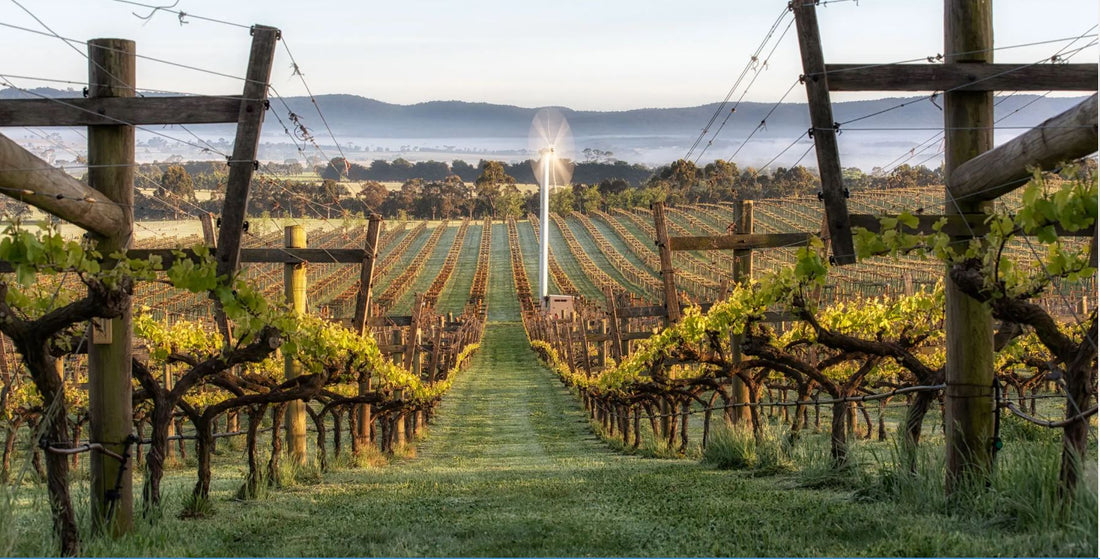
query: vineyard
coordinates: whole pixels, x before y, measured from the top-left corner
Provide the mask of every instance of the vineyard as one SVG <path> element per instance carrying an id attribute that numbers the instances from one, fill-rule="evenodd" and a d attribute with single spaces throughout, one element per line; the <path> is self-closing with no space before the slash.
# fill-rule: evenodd
<path id="1" fill-rule="evenodd" d="M 213 457 L 239 453 L 246 469 L 236 494 L 252 498 L 302 475 L 300 467 L 280 464 L 281 455 L 323 473 L 367 455 L 399 455 L 435 417 L 439 402 L 478 346 L 486 320 L 522 320 L 535 352 L 580 397 L 593 426 L 612 447 L 628 453 L 709 460 L 733 444 L 755 447 L 745 466 L 792 468 L 794 459 L 823 444 L 839 472 L 879 444 L 905 444 L 905 456 L 917 456 L 942 434 L 942 293 L 937 286 L 942 263 L 930 256 L 872 257 L 851 266 L 795 277 L 788 270 L 821 260 L 805 246 L 756 251 L 754 275 L 763 287 L 736 286 L 731 282 L 732 256 L 720 251 L 676 252 L 678 300 L 687 313 L 675 328 L 665 330 L 660 264 L 650 212 L 617 210 L 553 217 L 552 286 L 579 296 L 577 312 L 568 320 L 542 319 L 531 280 L 533 253 L 537 251 L 537 221 L 382 222 L 373 284 L 378 292 L 367 325 L 378 344 L 349 343 L 337 329 L 352 325 L 360 281 L 358 267 L 333 263 L 308 264 L 303 314 L 323 321 L 265 318 L 280 327 L 235 334 L 248 343 L 220 356 L 213 300 L 180 280 L 141 282 L 134 290 L 134 304 L 145 311 L 134 321 L 139 348 L 135 350 L 135 436 L 125 456 L 143 473 L 146 503 L 161 502 L 161 477 L 179 479 L 181 463 L 196 463 L 198 477 L 186 510 L 202 516 L 217 481 Z M 86 440 L 88 412 L 86 399 L 66 397 L 66 444 L 25 445 L 48 417 L 30 379 L 19 373 L 20 345 L 2 337 L 5 380 L 3 480 L 50 478 L 46 465 L 57 452 L 76 480 L 89 465 L 77 451 L 95 447 Z M 1017 420 L 1065 424 L 1036 418 L 1053 415 L 1060 390 L 1047 378 L 1049 355 L 1037 335 L 1002 329 L 998 397 L 1016 431 Z M 754 229 L 774 234 L 810 229 L 822 220 L 817 200 L 756 200 Z M 667 208 L 668 231 L 685 235 L 715 235 L 731 230 L 736 219 L 733 206 L 701 203 Z M 367 223 L 305 225 L 307 246 L 335 251 L 364 246 L 369 233 Z M 1063 320 L 1095 303 L 1095 275 L 1059 282 L 1057 293 L 1046 296 Z M 248 265 L 238 287 L 262 299 L 277 299 L 286 288 L 280 264 Z M 936 194 L 923 188 L 886 201 L 879 192 L 854 193 L 852 205 L 881 213 L 925 203 Z M 78 394 L 86 378 L 86 358 L 77 353 L 56 360 L 67 394 Z M 75 287 L 77 278 L 51 273 L 27 290 L 37 296 Z M 283 231 L 248 237 L 246 247 L 278 247 Z M 271 356 L 278 345 L 299 370 L 278 365 Z M 296 436 L 287 408 L 305 402 Z M 356 379 L 355 370 L 366 362 L 384 371 Z M 742 423 L 751 435 L 747 442 L 731 443 Z M 1087 250 L 1087 244 L 1067 240 L 1067 250 Z M 154 240 L 141 240 L 141 248 L 162 249 Z M 171 268 L 166 278 L 196 275 Z M 1018 241 L 1004 252 L 1023 257 Z"/>
<path id="2" fill-rule="evenodd" d="M 568 126 L 536 115 L 530 139 L 554 128 L 533 164 L 543 195 L 527 199 L 499 161 L 484 161 L 472 186 L 445 164 L 396 162 L 369 169 L 347 159 L 279 29 L 196 16 L 169 7 L 123 2 L 178 16 L 249 30 L 251 44 L 240 95 L 139 94 L 133 41 L 97 38 L 88 42 L 89 80 L 82 97 L 0 100 L 0 125 L 87 128 L 86 178 L 80 180 L 0 134 L 0 193 L 47 215 L 41 222 L 6 217 L 0 236 L 0 555 L 374 556 L 1097 555 L 1097 311 L 1096 95 L 994 148 L 994 91 L 1095 91 L 1096 64 L 1068 64 L 1076 37 L 1053 56 L 1025 66 L 994 64 L 990 5 L 945 0 L 945 52 L 917 64 L 826 65 L 815 7 L 827 1 L 786 4 L 742 75 L 750 87 L 769 62 L 759 58 L 777 31 L 796 31 L 803 72 L 786 93 L 804 85 L 811 127 L 762 168 L 738 169 L 732 158 L 696 166 L 737 109 L 733 87 L 686 154 L 638 185 L 619 179 L 572 186 Z M 863 172 L 842 166 L 837 137 L 852 124 L 915 102 L 856 117 L 834 117 L 830 91 L 928 91 L 943 117 L 943 167 Z M 212 169 L 214 215 L 199 205 L 182 164 L 136 183 L 135 127 L 235 124 L 235 141 L 191 146 L 224 157 L 228 170 Z M 316 148 L 316 185 L 277 179 L 258 153 L 266 113 L 298 149 Z M 330 157 L 271 83 L 279 41 L 340 157 Z M 353 195 L 341 179 L 385 170 L 443 173 L 387 187 L 368 181 Z M 133 219 L 153 213 L 192 216 L 178 237 Z M 792 168 L 768 168 L 798 143 L 809 144 Z M 615 165 L 610 151 L 587 149 L 586 158 Z M 307 176 L 297 159 L 280 165 L 286 176 Z M 766 127 L 782 99 L 739 146 Z M 814 151 L 817 175 L 798 164 Z M 543 221 L 528 212 L 540 199 Z"/>

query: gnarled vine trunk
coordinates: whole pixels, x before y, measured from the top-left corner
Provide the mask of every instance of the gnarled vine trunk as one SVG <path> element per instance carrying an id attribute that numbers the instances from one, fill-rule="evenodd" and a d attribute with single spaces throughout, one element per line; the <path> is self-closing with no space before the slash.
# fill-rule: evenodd
<path id="1" fill-rule="evenodd" d="M 832 404 L 832 411 L 833 415 L 832 419 L 830 439 L 830 454 L 835 466 L 842 469 L 847 463 L 848 448 L 847 437 L 847 429 L 850 407 L 847 402 L 840 401 Z M 840 399 L 839 395 L 835 398 Z"/>
<path id="2" fill-rule="evenodd" d="M 144 509 L 148 511 L 160 504 L 161 498 L 160 486 L 163 475 L 165 461 L 167 460 L 170 442 L 168 438 L 169 434 L 169 427 L 172 423 L 174 408 L 163 402 L 155 402 L 151 419 L 152 425 L 151 442 L 146 458 L 146 473 L 143 491 Z"/>
<path id="3" fill-rule="evenodd" d="M 288 404 L 282 403 L 272 407 L 272 437 L 271 454 L 267 465 L 268 485 L 273 487 L 277 487 L 281 485 L 281 480 L 279 462 L 282 451 L 282 445 L 283 439 L 280 435 L 287 405 Z"/>
<path id="4" fill-rule="evenodd" d="M 208 500 L 211 480 L 211 459 L 214 448 L 213 425 L 212 418 L 201 416 L 193 418 L 196 430 L 196 450 L 198 463 L 197 480 L 193 492 L 194 497 Z"/>

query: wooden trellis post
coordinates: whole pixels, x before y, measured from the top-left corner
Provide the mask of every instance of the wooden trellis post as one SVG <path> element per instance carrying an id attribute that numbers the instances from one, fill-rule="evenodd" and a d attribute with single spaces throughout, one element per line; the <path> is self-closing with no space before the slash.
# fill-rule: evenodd
<path id="1" fill-rule="evenodd" d="M 752 279 L 753 258 L 751 249 L 733 250 L 733 262 L 732 279 L 735 284 L 746 283 Z M 749 200 L 740 200 L 735 207 L 734 234 L 751 234 L 753 230 L 753 202 Z M 749 389 L 738 376 L 732 376 L 731 381 L 731 404 L 747 404 L 749 400 Z M 727 409 L 726 415 L 733 423 L 741 425 L 749 425 L 751 420 L 751 412 L 747 406 L 740 406 Z M 739 362 L 741 358 L 741 345 L 745 335 L 731 334 L 731 362 Z"/>
<path id="2" fill-rule="evenodd" d="M 119 455 L 130 453 L 128 440 L 133 428 L 131 367 L 132 335 L 132 315 L 129 305 L 120 316 L 112 320 L 93 320 L 88 354 L 89 438 Z M 134 160 L 135 139 L 133 126 L 115 124 L 88 126 L 88 176 L 90 185 L 122 209 L 124 226 L 118 232 L 97 239 L 96 249 L 103 254 L 129 249 L 132 241 L 134 168 L 128 164 Z M 117 535 L 130 529 L 132 522 L 132 464 L 125 464 L 103 453 L 95 452 L 90 455 L 92 517 L 98 526 Z M 136 49 L 133 41 L 117 39 L 95 39 L 88 42 L 89 56 L 89 99 L 131 97 L 135 95 Z"/>
<path id="3" fill-rule="evenodd" d="M 238 124 L 230 166 L 218 237 L 217 270 L 218 275 L 232 276 L 239 267 L 241 237 L 243 232 L 252 175 L 258 164 L 256 157 L 264 115 L 267 105 L 267 95 L 276 42 L 280 39 L 280 31 L 276 28 L 257 25 L 252 28 L 253 39 L 242 99 L 239 105 L 237 120 Z"/>
<path id="4" fill-rule="evenodd" d="M 656 243 L 659 253 L 663 286 L 663 295 L 666 312 L 666 325 L 670 325 L 679 321 L 680 317 L 679 299 L 675 282 L 675 271 L 673 267 L 672 257 L 664 211 L 664 203 L 658 202 L 653 204 L 653 212 L 656 235 Z"/>
<path id="5" fill-rule="evenodd" d="M 992 465 L 993 409 L 993 382 L 994 370 L 993 325 L 991 310 L 980 302 L 962 293 L 948 275 L 945 285 L 946 381 L 944 420 L 947 449 L 946 483 L 949 493 L 957 482 L 965 478 L 987 475 Z M 993 91 L 957 91 L 944 94 L 945 156 L 945 175 L 949 176 L 959 165 L 993 148 Z M 975 2 L 968 0 L 945 0 L 945 61 L 949 64 L 980 64 L 993 62 L 992 2 Z M 945 194 L 945 215 L 980 212 L 980 203 L 954 200 L 949 189 Z"/>
<path id="6" fill-rule="evenodd" d="M 824 202 L 834 261 L 838 264 L 855 263 L 855 253 L 849 222 L 846 198 L 848 194 L 844 186 L 837 139 L 837 130 L 835 129 L 822 49 L 814 2 L 797 0 L 791 4 L 794 14 L 804 71 L 803 81 L 806 87 L 811 123 L 809 134 L 814 141 L 822 187 L 821 197 Z"/>
<path id="7" fill-rule="evenodd" d="M 285 433 L 287 444 L 287 451 L 291 460 L 298 465 L 305 465 L 307 461 L 306 438 L 306 419 L 305 402 L 296 400 L 288 403 L 286 408 Z M 284 281 L 286 300 L 296 314 L 300 317 L 306 313 L 307 279 L 307 270 L 304 262 L 284 264 Z M 302 225 L 292 225 L 285 228 L 285 244 L 287 248 L 305 248 L 307 243 L 306 233 Z M 288 356 L 285 360 L 285 376 L 288 380 L 302 374 L 301 364 L 295 359 Z"/>
<path id="8" fill-rule="evenodd" d="M 377 259 L 378 239 L 383 219 L 377 214 L 372 214 L 369 219 L 368 229 L 360 278 L 360 282 L 352 328 L 361 336 L 367 334 L 367 320 L 370 314 L 374 271 Z M 355 448 L 362 451 L 369 447 L 372 420 L 370 404 L 360 404 L 353 407 L 354 436 L 356 440 Z M 368 371 L 362 373 L 358 381 L 358 395 L 365 395 L 371 391 L 372 380 Z"/>

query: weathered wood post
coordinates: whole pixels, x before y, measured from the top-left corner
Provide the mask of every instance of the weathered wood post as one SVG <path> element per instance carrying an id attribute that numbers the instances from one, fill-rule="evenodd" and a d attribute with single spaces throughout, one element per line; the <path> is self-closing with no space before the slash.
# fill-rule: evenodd
<path id="1" fill-rule="evenodd" d="M 808 105 L 812 126 L 809 132 L 814 141 L 822 187 L 821 197 L 824 203 L 834 258 L 838 264 L 855 263 L 855 253 L 850 226 L 846 199 L 848 195 L 844 186 L 837 139 L 838 132 L 835 128 L 819 28 L 817 23 L 815 2 L 795 2 L 790 5 L 794 15 L 803 66 Z"/>
<path id="2" fill-rule="evenodd" d="M 574 333 L 575 321 L 571 318 L 567 319 L 563 317 L 559 322 L 559 327 L 565 331 L 563 338 L 563 342 L 566 346 L 566 351 L 565 355 L 569 365 L 570 372 L 575 373 L 577 368 L 577 361 L 574 348 Z"/>
<path id="3" fill-rule="evenodd" d="M 212 214 L 204 212 L 200 214 L 200 220 L 204 243 L 208 247 L 216 254 L 217 242 L 215 225 Z M 232 345 L 232 332 L 226 315 L 220 305 L 214 305 L 214 315 L 215 321 L 223 338 L 224 343 L 228 346 Z M 235 432 L 239 430 L 239 416 L 237 410 L 230 410 L 225 413 L 226 423 L 225 432 Z"/>
<path id="4" fill-rule="evenodd" d="M 445 371 L 439 371 L 442 356 L 442 347 L 443 333 L 447 317 L 439 316 L 437 322 L 433 325 L 432 344 L 432 348 L 429 361 L 428 376 L 429 380 L 433 382 L 443 377 Z"/>
<path id="5" fill-rule="evenodd" d="M 597 360 L 599 368 L 602 369 L 607 366 L 608 342 L 608 319 L 601 319 L 597 321 L 598 333 L 601 337 L 601 341 L 597 345 Z"/>
<path id="6" fill-rule="evenodd" d="M 267 100 L 270 77 L 276 43 L 280 38 L 280 31 L 275 28 L 256 24 L 251 30 L 253 38 L 239 112 L 237 129 L 229 167 L 225 197 L 218 234 L 217 271 L 219 275 L 231 276 L 239 268 L 241 236 L 243 231 L 252 174 L 258 163 L 256 158 Z"/>
<path id="7" fill-rule="evenodd" d="M 94 320 L 92 328 L 101 328 L 92 334 L 88 351 L 89 439 L 119 455 L 129 455 L 127 439 L 131 435 L 133 422 L 131 373 L 132 323 L 131 307 L 128 303 L 122 315 L 110 320 Z M 120 207 L 124 215 L 122 228 L 114 234 L 97 238 L 96 249 L 104 255 L 130 248 L 132 242 L 135 138 L 133 126 L 117 125 L 88 126 L 88 178 L 90 185 Z M 132 524 L 132 468 L 105 453 L 93 452 L 90 457 L 92 519 L 96 527 L 116 535 L 129 531 Z M 89 58 L 89 98 L 135 96 L 136 48 L 134 41 L 118 39 L 94 39 L 88 42 Z"/>
<path id="8" fill-rule="evenodd" d="M 620 319 L 618 314 L 617 301 L 613 292 L 609 288 L 605 292 L 605 297 L 607 302 L 608 324 L 610 328 L 610 336 L 609 340 L 611 347 L 611 353 L 617 364 L 622 361 L 624 354 L 623 342 L 620 327 Z"/>
<path id="9" fill-rule="evenodd" d="M 174 463 L 177 457 L 176 447 L 171 444 L 171 438 L 177 435 L 176 421 L 168 421 L 167 425 L 166 434 L 169 441 L 165 449 L 165 464 Z M 166 391 L 171 391 L 175 386 L 175 374 L 174 367 L 169 366 L 164 369 L 164 386 Z"/>
<path id="10" fill-rule="evenodd" d="M 668 234 L 663 202 L 655 202 L 652 207 L 656 234 L 656 244 L 659 250 L 660 264 L 663 283 L 664 304 L 666 308 L 666 326 L 680 321 L 680 314 L 679 301 L 675 281 L 675 272 L 673 267 L 672 254 Z"/>
<path id="11" fill-rule="evenodd" d="M 961 482 L 985 477 L 990 471 L 992 461 L 993 395 L 993 331 L 991 310 L 960 291 L 948 274 L 945 283 L 946 305 L 946 389 L 945 394 L 946 480 L 947 492 L 952 493 Z M 958 166 L 993 147 L 993 91 L 950 91 L 944 94 L 945 147 L 945 175 L 949 176 Z M 993 58 L 992 1 L 945 0 L 944 27 L 946 63 L 991 63 Z M 977 212 L 981 205 L 955 200 L 949 190 L 945 192 L 945 214 Z"/>
<path id="12" fill-rule="evenodd" d="M 420 354 L 419 347 L 421 340 L 422 318 L 422 311 L 424 304 L 424 298 L 422 294 L 415 294 L 414 301 L 412 307 L 410 324 L 406 341 L 403 363 L 404 367 L 411 372 L 415 373 L 419 373 L 419 368 Z"/>
<path id="13" fill-rule="evenodd" d="M 205 245 L 210 248 L 212 252 L 216 254 L 217 242 L 215 227 L 213 217 L 210 213 L 203 212 L 200 216 L 200 220 Z M 231 330 L 226 315 L 220 305 L 214 305 L 214 309 L 215 321 L 226 345 L 232 345 Z"/>
<path id="14" fill-rule="evenodd" d="M 289 458 L 295 465 L 304 466 L 307 462 L 305 401 L 297 400 L 288 403 L 286 410 L 285 431 Z M 298 316 L 303 316 L 306 311 L 307 279 L 307 270 L 304 262 L 284 264 L 284 281 L 286 301 Z M 305 229 L 300 225 L 293 225 L 285 227 L 285 248 L 306 248 L 307 242 Z M 302 374 L 301 363 L 288 355 L 285 359 L 285 376 L 288 380 Z"/>
<path id="15" fill-rule="evenodd" d="M 748 283 L 752 278 L 753 258 L 751 249 L 733 251 L 733 262 L 732 277 L 734 284 Z M 753 230 L 753 202 L 749 200 L 740 200 L 735 207 L 734 234 L 751 234 Z M 749 389 L 738 376 L 731 376 L 731 404 L 745 404 L 749 403 Z M 726 408 L 726 417 L 735 424 L 749 426 L 751 422 L 751 413 L 747 405 L 740 405 Z M 742 357 L 741 346 L 745 335 L 731 334 L 731 363 L 740 362 Z"/>
<path id="16" fill-rule="evenodd" d="M 353 320 L 353 328 L 361 335 L 368 335 L 367 323 L 371 307 L 374 270 L 377 262 L 378 240 L 383 219 L 377 214 L 371 214 L 369 219 L 364 258 L 361 270 L 359 289 L 356 302 L 356 310 Z M 369 446 L 372 420 L 370 404 L 357 404 L 353 409 L 354 448 L 361 452 Z M 362 371 L 358 379 L 358 395 L 368 394 L 372 389 L 370 371 Z"/>
<path id="17" fill-rule="evenodd" d="M 589 328 L 588 327 L 589 322 L 587 318 L 582 318 L 579 323 L 580 327 L 580 339 L 583 363 L 586 372 L 586 376 L 591 377 L 593 373 L 593 369 L 590 354 L 590 347 L 588 341 Z"/>

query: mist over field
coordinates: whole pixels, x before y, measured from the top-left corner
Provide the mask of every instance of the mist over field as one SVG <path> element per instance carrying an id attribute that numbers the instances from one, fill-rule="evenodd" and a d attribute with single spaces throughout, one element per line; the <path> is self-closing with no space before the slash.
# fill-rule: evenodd
<path id="1" fill-rule="evenodd" d="M 474 163 L 484 158 L 512 162 L 528 159 L 528 131 L 535 108 L 460 101 L 437 101 L 407 105 L 392 104 L 354 95 L 321 95 L 316 97 L 332 131 L 331 137 L 307 96 L 273 100 L 264 130 L 260 158 L 271 161 L 301 158 L 301 153 L 315 154 L 314 141 L 330 158 L 342 154 L 354 162 L 400 158 L 413 161 L 462 159 Z M 573 131 L 577 161 L 585 160 L 584 148 L 613 154 L 603 157 L 656 167 L 686 156 L 705 125 L 717 111 L 717 119 L 690 158 L 705 162 L 717 159 L 734 159 L 740 166 L 791 165 L 817 166 L 806 134 L 810 120 L 805 103 L 739 103 L 734 111 L 717 103 L 682 108 L 642 108 L 624 111 L 578 111 L 562 109 Z M 834 102 L 834 116 L 841 125 L 840 145 L 842 165 L 870 170 L 916 151 L 909 164 L 940 165 L 938 132 L 942 127 L 942 97 L 890 97 L 877 100 Z M 996 142 L 1001 143 L 1080 102 L 1081 97 L 1052 97 L 1018 94 L 998 97 Z M 165 160 L 176 154 L 186 159 L 219 158 L 215 150 L 169 142 L 150 131 L 138 131 L 139 161 Z M 194 125 L 187 128 L 222 151 L 229 150 L 233 134 L 232 125 Z M 56 132 L 76 150 L 83 150 L 84 139 L 75 132 Z M 74 96 L 80 92 L 42 89 L 34 93 L 49 96 Z M 28 95 L 11 89 L 0 91 L 0 99 Z M 296 114 L 306 131 L 295 128 L 289 114 Z M 15 137 L 26 142 L 42 141 L 24 133 Z M 710 144 L 699 158 L 700 148 Z"/>

